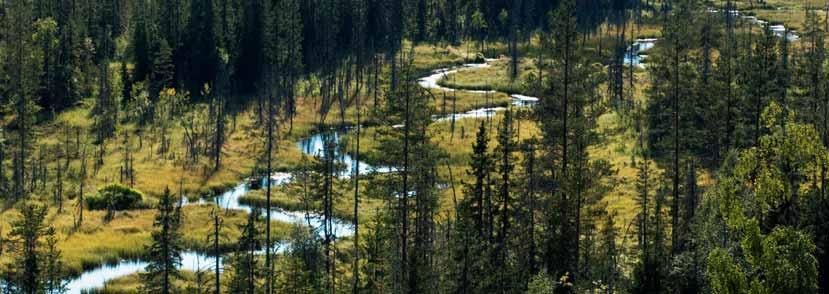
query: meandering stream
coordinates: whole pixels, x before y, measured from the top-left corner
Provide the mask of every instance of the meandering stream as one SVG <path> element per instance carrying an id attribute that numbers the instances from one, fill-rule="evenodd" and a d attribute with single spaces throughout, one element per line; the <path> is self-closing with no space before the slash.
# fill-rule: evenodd
<path id="1" fill-rule="evenodd" d="M 641 38 L 635 40 L 626 50 L 624 57 L 624 64 L 644 68 L 644 59 L 647 58 L 646 52 L 654 47 L 658 39 L 654 38 Z M 798 41 L 800 38 L 796 31 L 793 31 L 787 28 L 782 24 L 777 24 L 775 25 L 769 25 L 769 30 L 778 37 L 783 38 L 785 37 L 790 42 Z M 728 11 L 734 18 L 739 19 L 753 25 L 761 26 L 762 27 L 768 24 L 769 22 L 750 15 L 745 15 L 741 12 L 737 10 Z M 719 10 L 712 8 L 708 8 L 706 13 L 720 13 Z"/>
<path id="2" fill-rule="evenodd" d="M 136 260 L 122 260 L 116 263 L 102 265 L 84 272 L 79 276 L 70 280 L 67 286 L 68 293 L 79 294 L 89 290 L 104 288 L 110 280 L 143 271 L 148 263 L 137 258 Z M 468 90 L 448 88 L 440 85 L 439 81 L 451 74 L 466 70 L 472 70 L 490 67 L 494 59 L 486 59 L 484 63 L 469 63 L 458 66 L 436 70 L 429 75 L 418 80 L 420 86 L 428 89 L 452 92 L 457 91 L 481 94 L 495 94 L 494 90 Z M 216 200 L 222 208 L 240 210 L 251 212 L 255 208 L 240 202 L 240 198 L 251 190 L 246 179 L 236 186 L 220 195 Z M 309 224 L 315 227 L 323 226 L 322 219 L 317 215 L 307 215 L 302 212 L 293 212 L 277 208 L 271 210 L 271 219 L 283 222 L 301 224 Z M 183 253 L 181 269 L 191 271 L 208 270 L 214 267 L 215 258 L 198 252 L 188 251 Z M 657 39 L 637 39 L 626 51 L 623 63 L 642 67 L 643 53 L 654 47 Z M 506 107 L 484 107 L 465 112 L 433 117 L 437 121 L 455 120 L 469 118 L 482 118 L 489 117 L 500 111 L 506 110 Z M 320 134 L 296 142 L 298 148 L 307 155 L 317 155 L 322 151 L 325 138 Z M 337 152 L 336 156 L 345 167 L 342 176 L 347 176 L 353 173 L 357 163 L 349 154 Z M 336 236 L 350 236 L 354 232 L 349 221 L 336 220 L 332 229 Z M 538 104 L 539 98 L 514 94 L 510 96 L 513 106 L 532 106 Z M 393 168 L 385 167 L 375 167 L 364 162 L 359 162 L 359 174 L 366 174 L 373 171 L 380 172 L 389 172 Z M 794 33 L 789 31 L 782 25 L 774 25 L 769 28 L 780 37 L 785 36 L 793 41 L 800 38 Z M 292 181 L 292 175 L 285 173 L 276 173 L 270 176 L 272 185 L 280 185 Z M 731 11 L 732 15 L 739 17 L 753 24 L 764 25 L 764 21 L 752 16 L 743 16 L 737 11 Z M 339 142 L 343 134 L 339 132 L 333 132 L 334 142 Z M 201 200 L 194 203 L 202 203 L 209 200 Z"/>
<path id="3" fill-rule="evenodd" d="M 143 271 L 147 265 L 146 261 L 136 259 L 134 260 L 122 260 L 116 263 L 102 265 L 84 272 L 79 276 L 69 281 L 67 287 L 68 293 L 79 294 L 89 290 L 105 288 L 107 282 L 117 278 Z M 437 83 L 448 75 L 463 70 L 470 70 L 489 67 L 493 59 L 486 59 L 486 63 L 471 63 L 449 68 L 436 70 L 431 75 L 417 80 L 423 88 L 447 91 L 462 91 L 483 94 L 496 92 L 494 91 L 471 91 L 442 87 Z M 251 189 L 246 180 L 220 195 L 216 200 L 223 209 L 242 210 L 250 213 L 253 209 L 261 209 L 239 202 L 240 198 L 248 193 Z M 303 212 L 293 212 L 276 208 L 271 210 L 271 220 L 299 224 L 310 224 L 315 227 L 323 226 L 322 219 L 317 215 L 307 215 Z M 202 270 L 209 270 L 215 266 L 215 257 L 193 251 L 187 251 L 182 254 L 181 270 L 195 271 Z M 507 108 L 501 107 L 485 107 L 462 113 L 457 113 L 434 118 L 438 121 L 456 119 L 488 117 Z M 322 134 L 317 134 L 296 143 L 299 149 L 307 155 L 316 155 L 323 151 L 324 138 Z M 336 236 L 350 236 L 354 233 L 350 222 L 342 220 L 335 220 L 332 230 Z M 336 152 L 337 159 L 345 165 L 344 176 L 352 174 L 358 163 L 349 154 Z M 536 104 L 539 98 L 515 94 L 510 96 L 514 106 L 531 106 Z M 388 172 L 393 169 L 386 167 L 375 167 L 364 162 L 359 162 L 359 174 L 365 174 L 372 172 Z M 276 173 L 271 176 L 271 185 L 282 185 L 292 180 L 292 175 L 287 173 Z M 334 142 L 339 142 L 342 136 L 342 132 L 333 132 Z M 203 203 L 210 200 L 201 200 L 193 203 Z M 263 186 L 268 178 L 263 178 Z"/>

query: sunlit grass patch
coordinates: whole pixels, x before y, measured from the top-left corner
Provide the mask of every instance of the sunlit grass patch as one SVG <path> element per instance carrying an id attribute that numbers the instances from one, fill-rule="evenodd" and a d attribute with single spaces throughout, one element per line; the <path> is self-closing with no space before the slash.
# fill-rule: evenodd
<path id="1" fill-rule="evenodd" d="M 75 226 L 77 215 L 73 212 L 74 204 L 67 203 L 66 210 L 60 214 L 52 207 L 47 218 L 47 224 L 55 228 L 59 240 L 58 247 L 62 252 L 62 259 L 69 273 L 73 275 L 80 274 L 83 270 L 124 259 L 141 258 L 149 244 L 156 210 L 152 209 L 133 210 L 116 212 L 110 220 L 105 219 L 106 211 L 84 211 L 84 223 L 79 227 Z M 183 222 L 180 230 L 184 247 L 191 250 L 205 251 L 212 246 L 206 238 L 212 230 L 211 205 L 189 205 L 182 208 Z M 222 250 L 233 250 L 240 235 L 240 226 L 247 222 L 247 214 L 239 211 L 222 211 L 223 225 L 220 246 Z M 290 231 L 291 224 L 287 224 L 273 221 L 272 230 L 276 241 L 285 238 Z M 16 209 L 9 209 L 0 214 L 1 218 L 9 221 L 19 218 Z M 1 222 L 0 226 L 4 234 L 10 230 L 9 222 Z M 10 255 L 3 255 L 0 262 L 6 262 Z"/>
<path id="2" fill-rule="evenodd" d="M 510 77 L 510 72 L 511 60 L 505 57 L 489 62 L 490 66 L 485 68 L 463 69 L 455 73 L 449 75 L 438 82 L 441 86 L 452 88 L 471 90 L 495 90 L 508 93 L 521 93 L 523 90 L 523 83 L 530 74 L 538 75 L 535 64 L 535 60 L 527 58 L 521 59 L 518 68 L 518 72 L 519 76 L 513 81 Z"/>

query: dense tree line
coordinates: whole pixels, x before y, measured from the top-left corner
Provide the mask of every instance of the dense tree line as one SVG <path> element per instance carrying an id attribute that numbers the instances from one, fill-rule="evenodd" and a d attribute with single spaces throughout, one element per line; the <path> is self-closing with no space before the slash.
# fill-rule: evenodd
<path id="1" fill-rule="evenodd" d="M 826 106 L 824 45 L 826 22 L 819 19 L 815 10 L 807 7 L 805 24 L 796 44 L 788 31 L 781 34 L 773 32 L 769 24 L 759 25 L 730 13 L 707 11 L 697 1 L 676 1 L 667 16 L 660 45 L 649 68 L 651 85 L 647 110 L 647 150 L 666 171 L 667 182 L 653 181 L 653 174 L 640 169 L 640 180 L 661 187 L 654 199 L 642 203 L 643 224 L 651 227 L 640 232 L 643 247 L 636 277 L 640 292 L 662 291 L 736 293 L 763 291 L 778 293 L 807 293 L 826 290 L 826 270 L 823 226 L 825 158 L 824 121 Z M 703 189 L 697 186 L 699 171 L 714 173 L 715 183 Z M 719 11 L 731 11 L 735 6 L 729 0 Z M 782 268 L 791 269 L 790 273 L 781 272 Z M 670 240 L 665 239 L 669 226 Z M 663 212 L 672 220 L 668 223 Z"/>

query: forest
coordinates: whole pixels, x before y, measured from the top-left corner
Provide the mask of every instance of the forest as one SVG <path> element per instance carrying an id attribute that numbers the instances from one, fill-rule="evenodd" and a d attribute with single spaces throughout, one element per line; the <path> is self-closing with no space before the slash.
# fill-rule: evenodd
<path id="1" fill-rule="evenodd" d="M 829 3 L 819 0 L 0 0 L 0 294 L 111 293 L 454 293 L 673 293 L 762 294 L 829 293 L 829 54 Z"/>

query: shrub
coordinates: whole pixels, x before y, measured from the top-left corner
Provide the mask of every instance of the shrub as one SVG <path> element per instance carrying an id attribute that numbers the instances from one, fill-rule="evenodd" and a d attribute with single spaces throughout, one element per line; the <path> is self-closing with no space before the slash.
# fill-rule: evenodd
<path id="1" fill-rule="evenodd" d="M 466 61 L 472 63 L 486 63 L 486 59 L 484 55 L 485 54 L 478 52 L 480 53 L 476 53 L 473 57 L 468 58 Z"/>
<path id="2" fill-rule="evenodd" d="M 110 184 L 99 190 L 97 194 L 85 198 L 88 209 L 93 210 L 102 210 L 110 207 L 114 210 L 125 210 L 129 209 L 140 208 L 143 200 L 143 195 L 137 191 L 119 184 Z"/>

